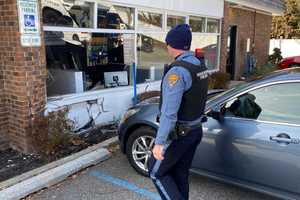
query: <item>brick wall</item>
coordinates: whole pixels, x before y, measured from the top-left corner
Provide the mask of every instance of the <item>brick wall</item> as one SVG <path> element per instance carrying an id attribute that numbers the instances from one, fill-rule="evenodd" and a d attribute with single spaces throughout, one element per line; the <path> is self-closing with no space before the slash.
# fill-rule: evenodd
<path id="1" fill-rule="evenodd" d="M 262 65 L 267 63 L 271 26 L 272 16 L 258 13 L 250 10 L 236 8 L 230 7 L 228 2 L 225 2 L 224 12 L 224 16 L 222 28 L 221 58 L 221 63 L 220 67 L 221 71 L 226 72 L 226 62 L 227 54 L 226 50 L 228 33 L 229 26 L 233 25 L 237 25 L 237 35 L 236 58 L 235 79 L 239 79 L 242 75 L 244 71 L 246 58 L 247 43 L 247 39 L 250 38 L 252 44 L 253 40 L 254 42 L 253 48 L 251 48 L 251 53 L 253 53 L 257 59 L 258 65 Z"/>
<path id="2" fill-rule="evenodd" d="M 221 40 L 221 44 L 220 61 L 220 71 L 222 72 L 226 72 L 226 66 L 227 52 L 226 48 L 227 48 L 228 35 L 229 23 L 229 3 L 225 1 L 224 4 L 224 16 L 222 20 L 222 25 Z"/>
<path id="3" fill-rule="evenodd" d="M 230 8 L 229 15 L 229 21 L 230 25 L 237 25 L 237 36 L 236 57 L 235 79 L 239 79 L 240 76 L 242 76 L 244 70 L 246 57 L 247 41 L 248 37 L 252 43 L 254 39 L 255 30 L 254 29 L 255 13 L 247 10 L 240 9 L 234 8 Z"/>
<path id="4" fill-rule="evenodd" d="M 5 104 L 5 100 L 4 81 L 4 58 L 3 51 L 5 51 L 4 46 L 8 46 L 5 42 L 3 37 L 7 37 L 3 34 L 5 29 L 3 16 L 5 7 L 4 3 L 6 3 L 2 0 L 0 0 L 0 150 L 2 150 L 8 147 L 7 138 L 7 109 Z"/>
<path id="5" fill-rule="evenodd" d="M 18 19 L 17 4 L 17 0 L 0 0 L 0 68 L 2 72 L 2 91 L 0 83 L 0 90 L 2 98 L 2 109 L 0 109 L 0 117 L 4 117 L 3 123 L 0 124 L 2 131 L 3 129 L 2 136 L 9 139 L 10 146 L 18 150 L 25 152 L 30 152 L 32 148 L 30 141 L 30 124 L 33 117 L 43 111 L 46 99 L 45 82 L 46 73 L 45 54 L 44 43 L 41 47 L 29 48 L 25 48 L 21 46 Z"/>
<path id="6" fill-rule="evenodd" d="M 254 54 L 257 60 L 257 65 L 260 66 L 265 64 L 268 62 L 269 48 L 270 44 L 270 40 L 272 21 L 272 17 L 268 15 L 265 15 L 257 13 L 256 18 L 256 26 L 255 43 Z"/>

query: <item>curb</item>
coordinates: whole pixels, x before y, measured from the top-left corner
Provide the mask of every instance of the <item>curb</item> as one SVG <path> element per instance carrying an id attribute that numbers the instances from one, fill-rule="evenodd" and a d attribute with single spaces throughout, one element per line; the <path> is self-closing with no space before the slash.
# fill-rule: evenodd
<path id="1" fill-rule="evenodd" d="M 110 152 L 105 148 L 112 144 L 117 143 L 118 140 L 116 136 L 103 142 L 93 146 L 74 154 L 64 158 L 28 172 L 8 180 L 4 182 L 0 183 L 0 200 L 14 200 L 22 198 L 27 196 L 30 194 L 42 189 L 56 184 L 62 181 L 71 175 L 79 171 L 92 165 L 94 165 L 107 159 L 110 157 Z"/>

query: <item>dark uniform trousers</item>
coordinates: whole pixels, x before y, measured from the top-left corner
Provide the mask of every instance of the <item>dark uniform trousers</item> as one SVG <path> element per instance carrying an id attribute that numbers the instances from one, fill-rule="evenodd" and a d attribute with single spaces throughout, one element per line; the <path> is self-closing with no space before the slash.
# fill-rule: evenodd
<path id="1" fill-rule="evenodd" d="M 202 136 L 202 127 L 192 130 L 187 136 L 180 136 L 175 140 L 168 144 L 164 148 L 164 159 L 161 161 L 157 160 L 152 156 L 149 160 L 148 164 L 149 170 L 149 174 L 151 178 L 159 192 L 161 197 L 166 200 L 188 200 L 189 196 L 189 184 L 188 182 L 189 172 L 196 149 L 201 140 Z"/>

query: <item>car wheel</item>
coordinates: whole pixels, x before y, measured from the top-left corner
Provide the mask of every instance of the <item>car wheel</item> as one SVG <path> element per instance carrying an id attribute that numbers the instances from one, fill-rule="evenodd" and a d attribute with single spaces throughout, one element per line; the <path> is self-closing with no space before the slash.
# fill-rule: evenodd
<path id="1" fill-rule="evenodd" d="M 155 130 L 149 127 L 141 127 L 137 129 L 130 135 L 130 136 L 127 142 L 126 149 L 126 153 L 129 161 L 132 166 L 136 171 L 142 175 L 146 176 L 150 176 L 148 174 L 148 169 L 147 164 L 150 157 L 152 153 L 152 149 L 154 145 L 155 135 L 156 134 Z"/>

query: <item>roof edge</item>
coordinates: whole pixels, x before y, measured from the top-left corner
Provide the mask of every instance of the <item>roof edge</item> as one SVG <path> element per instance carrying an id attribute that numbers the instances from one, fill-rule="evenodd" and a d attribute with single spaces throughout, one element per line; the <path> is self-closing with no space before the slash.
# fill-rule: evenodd
<path id="1" fill-rule="evenodd" d="M 283 15 L 285 9 L 285 5 L 283 1 L 279 0 L 276 1 L 276 2 L 269 0 L 256 0 L 252 1 L 246 0 L 224 0 L 231 3 L 233 3 L 251 8 L 267 12 L 273 15 Z"/>

